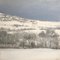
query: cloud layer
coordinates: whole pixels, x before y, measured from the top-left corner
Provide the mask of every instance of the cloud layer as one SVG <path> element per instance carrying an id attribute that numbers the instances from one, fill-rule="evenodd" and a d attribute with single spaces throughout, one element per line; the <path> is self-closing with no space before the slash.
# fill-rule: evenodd
<path id="1" fill-rule="evenodd" d="M 59 21 L 60 21 L 60 0 L 0 0 L 0 12 L 4 12 L 8 14 L 16 15 L 21 16 L 27 18 L 36 19 L 49 20 L 51 21 L 52 20 L 56 21 L 54 20 Z"/>

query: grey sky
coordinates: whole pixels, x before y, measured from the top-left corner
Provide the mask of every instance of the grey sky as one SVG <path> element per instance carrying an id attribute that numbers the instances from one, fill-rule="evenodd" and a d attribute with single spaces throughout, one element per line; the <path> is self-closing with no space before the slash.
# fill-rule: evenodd
<path id="1" fill-rule="evenodd" d="M 20 16 L 26 18 L 36 19 L 47 20 L 51 20 L 49 21 L 53 20 L 56 21 L 60 21 L 60 0 L 0 0 L 0 12 L 3 12 L 8 14 Z"/>

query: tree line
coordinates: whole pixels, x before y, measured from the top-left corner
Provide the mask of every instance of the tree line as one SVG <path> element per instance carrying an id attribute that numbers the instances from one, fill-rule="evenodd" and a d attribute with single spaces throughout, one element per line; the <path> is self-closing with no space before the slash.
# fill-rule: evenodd
<path id="1" fill-rule="evenodd" d="M 59 49 L 60 47 L 60 39 L 58 34 L 52 29 L 47 29 L 46 32 L 43 31 L 38 34 L 26 32 L 17 32 L 12 34 L 8 34 L 7 31 L 4 31 L 0 30 L 0 48 L 48 48 Z"/>

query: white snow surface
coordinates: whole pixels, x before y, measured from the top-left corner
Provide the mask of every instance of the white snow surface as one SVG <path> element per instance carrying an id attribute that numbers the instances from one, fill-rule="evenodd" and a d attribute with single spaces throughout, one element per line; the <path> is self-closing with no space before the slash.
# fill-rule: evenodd
<path id="1" fill-rule="evenodd" d="M 60 60 L 60 50 L 48 49 L 0 49 L 0 60 Z"/>

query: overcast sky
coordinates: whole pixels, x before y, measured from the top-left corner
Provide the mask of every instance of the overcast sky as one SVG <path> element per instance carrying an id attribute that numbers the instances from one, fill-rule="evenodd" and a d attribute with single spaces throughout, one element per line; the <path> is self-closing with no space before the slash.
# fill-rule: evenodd
<path id="1" fill-rule="evenodd" d="M 43 20 L 56 21 L 60 21 L 60 0 L 0 0 L 0 12 L 2 12 L 13 15 L 20 16 L 25 18 L 38 19 Z"/>

